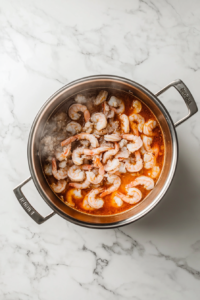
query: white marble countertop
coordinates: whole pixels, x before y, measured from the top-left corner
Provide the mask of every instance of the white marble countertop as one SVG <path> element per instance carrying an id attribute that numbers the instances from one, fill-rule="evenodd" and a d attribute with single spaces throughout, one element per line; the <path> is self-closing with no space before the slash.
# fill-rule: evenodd
<path id="1" fill-rule="evenodd" d="M 200 120 L 199 113 L 177 128 L 179 143 L 179 162 L 174 180 L 167 194 L 159 205 L 148 215 L 138 222 L 122 228 L 113 230 L 93 230 L 79 227 L 68 222 L 56 215 L 41 226 L 37 225 L 23 210 L 14 196 L 13 188 L 29 176 L 29 172 L 26 153 L 29 130 L 36 113 L 49 96 L 65 84 L 80 77 L 96 74 L 112 74 L 126 77 L 138 82 L 152 91 L 156 92 L 173 80 L 179 78 L 185 82 L 200 107 L 199 87 L 200 83 L 200 2 L 196 0 L 187 1 L 171 0 L 145 0 L 133 1 L 129 0 L 73 1 L 65 0 L 49 1 L 1 0 L 0 5 L 0 177 L 1 187 L 0 222 L 0 300 L 43 300 L 66 299 L 75 300 L 132 299 L 139 300 L 154 299 L 200 300 Z M 187 112 L 185 105 L 177 91 L 172 89 L 161 98 L 175 121 Z M 44 215 L 51 211 L 37 193 L 34 186 L 30 182 L 24 191 L 31 203 Z"/>

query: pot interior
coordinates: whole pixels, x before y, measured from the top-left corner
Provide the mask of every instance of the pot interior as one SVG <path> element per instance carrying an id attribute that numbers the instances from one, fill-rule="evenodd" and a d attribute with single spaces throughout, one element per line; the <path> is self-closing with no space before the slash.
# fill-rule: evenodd
<path id="1" fill-rule="evenodd" d="M 143 87 L 136 83 L 123 78 L 110 76 L 91 76 L 93 77 L 84 78 L 65 86 L 57 92 L 46 102 L 37 115 L 32 127 L 29 138 L 28 151 L 28 155 L 30 171 L 34 182 L 39 192 L 48 205 L 61 216 L 77 224 L 99 228 L 121 226 L 137 220 L 148 212 L 160 201 L 167 189 L 173 177 L 176 165 L 177 155 L 177 140 L 173 124 L 169 114 L 157 98 L 153 94 Z M 116 215 L 104 216 L 96 216 L 80 212 L 64 204 L 52 191 L 49 186 L 43 173 L 40 158 L 39 146 L 45 124 L 51 115 L 55 113 L 63 104 L 66 110 L 73 101 L 74 96 L 78 93 L 83 93 L 97 89 L 103 89 L 116 90 L 119 92 L 131 94 L 135 96 L 148 106 L 157 119 L 159 123 L 163 133 L 165 148 L 164 165 L 158 181 L 152 192 L 137 205 L 129 210 Z"/>

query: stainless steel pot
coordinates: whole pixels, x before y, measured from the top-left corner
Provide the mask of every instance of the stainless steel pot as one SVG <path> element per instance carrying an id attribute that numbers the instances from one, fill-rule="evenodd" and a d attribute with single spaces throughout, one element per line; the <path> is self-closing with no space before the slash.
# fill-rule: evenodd
<path id="1" fill-rule="evenodd" d="M 153 209 L 163 197 L 170 185 L 174 176 L 177 163 L 178 153 L 178 144 L 175 127 L 176 127 L 196 113 L 198 109 L 192 95 L 184 83 L 180 80 L 173 81 L 155 95 L 141 85 L 135 82 L 122 77 L 106 75 L 97 75 L 83 78 L 72 82 L 63 87 L 50 97 L 40 110 L 35 119 L 31 128 L 28 143 L 28 160 L 31 176 L 13 190 L 19 202 L 32 219 L 39 224 L 43 223 L 56 213 L 67 220 L 78 225 L 93 228 L 112 228 L 126 225 L 141 218 Z M 152 111 L 157 118 L 163 131 L 165 146 L 165 157 L 163 169 L 160 177 L 154 189 L 149 196 L 136 206 L 129 210 L 116 215 L 106 216 L 94 216 L 79 212 L 67 206 L 59 200 L 49 187 L 42 171 L 39 154 L 39 144 L 43 128 L 50 115 L 61 105 L 66 101 L 70 105 L 70 98 L 77 93 L 83 93 L 85 90 L 110 88 L 123 91 L 126 93 L 135 95 L 145 103 Z M 187 116 L 174 124 L 167 110 L 157 97 L 171 87 L 175 87 L 181 95 L 187 106 L 189 111 Z M 30 204 L 22 192 L 22 187 L 32 179 L 38 191 L 46 203 L 52 208 L 53 212 L 46 217 L 41 216 Z"/>

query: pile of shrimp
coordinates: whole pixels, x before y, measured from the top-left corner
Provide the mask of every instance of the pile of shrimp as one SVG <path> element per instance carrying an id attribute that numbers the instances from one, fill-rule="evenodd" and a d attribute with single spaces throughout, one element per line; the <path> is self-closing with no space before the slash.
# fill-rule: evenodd
<path id="1" fill-rule="evenodd" d="M 59 126 L 64 126 L 67 133 L 67 138 L 59 137 L 58 142 L 60 143 L 59 147 L 55 149 L 52 138 L 48 137 L 43 141 L 44 147 L 48 145 L 47 150 L 50 154 L 48 161 L 44 166 L 44 171 L 47 176 L 53 176 L 55 179 L 51 186 L 52 190 L 58 194 L 66 192 L 67 205 L 75 206 L 75 200 L 82 201 L 82 208 L 87 211 L 97 210 L 103 207 L 105 202 L 105 196 L 110 195 L 109 200 L 111 204 L 116 207 L 122 206 L 124 202 L 130 204 L 137 204 L 143 197 L 141 186 L 148 191 L 153 189 L 155 185 L 155 180 L 159 175 L 161 170 L 157 163 L 157 159 L 160 150 L 157 144 L 152 145 L 155 134 L 154 131 L 158 125 L 156 119 L 151 119 L 145 120 L 140 113 L 143 107 L 139 100 L 133 100 L 130 116 L 125 113 L 125 104 L 123 100 L 118 97 L 111 95 L 106 91 L 102 89 L 93 100 L 93 104 L 96 108 L 96 112 L 91 114 L 87 105 L 87 100 L 85 96 L 80 94 L 75 97 L 75 103 L 70 106 L 68 110 L 68 115 L 71 120 L 67 124 L 63 123 Z M 133 180 L 125 185 L 125 194 L 119 191 L 121 184 L 121 176 L 127 173 L 133 174 Z M 147 176 L 137 174 L 143 169 L 148 170 Z M 82 189 L 90 189 L 84 197 L 82 194 Z M 81 122 L 81 118 L 85 119 Z"/>

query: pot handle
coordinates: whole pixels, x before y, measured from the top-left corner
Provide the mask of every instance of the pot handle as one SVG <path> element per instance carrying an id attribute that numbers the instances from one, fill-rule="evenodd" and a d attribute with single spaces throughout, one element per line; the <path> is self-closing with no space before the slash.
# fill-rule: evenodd
<path id="1" fill-rule="evenodd" d="M 48 216 L 44 217 L 39 214 L 32 206 L 28 201 L 22 191 L 23 190 L 21 190 L 24 185 L 32 179 L 30 176 L 29 178 L 24 181 L 13 190 L 14 193 L 19 202 L 23 208 L 27 213 L 37 224 L 41 224 L 48 220 L 50 218 L 56 213 L 54 212 L 50 213 Z"/>
<path id="2" fill-rule="evenodd" d="M 158 96 L 160 95 L 171 87 L 172 87 L 176 88 L 178 92 L 179 92 L 186 104 L 188 109 L 188 115 L 184 117 L 180 120 L 175 123 L 174 126 L 176 127 L 182 123 L 193 115 L 198 111 L 198 108 L 194 99 L 191 93 L 187 87 L 183 82 L 182 80 L 178 79 L 169 84 L 161 90 L 154 95 Z"/>

